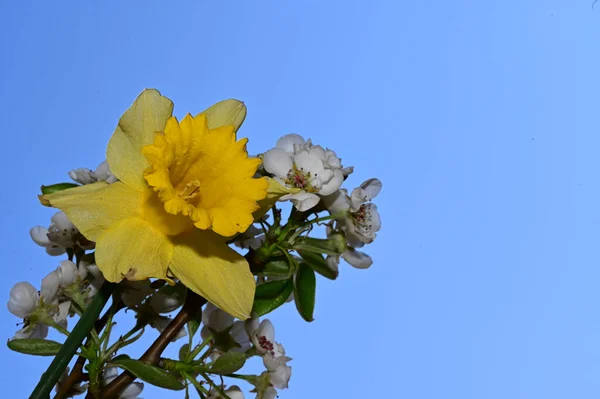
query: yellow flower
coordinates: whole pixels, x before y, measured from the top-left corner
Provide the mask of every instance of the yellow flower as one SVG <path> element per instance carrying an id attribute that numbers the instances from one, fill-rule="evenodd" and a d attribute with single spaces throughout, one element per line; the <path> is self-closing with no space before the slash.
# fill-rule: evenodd
<path id="1" fill-rule="evenodd" d="M 43 196 L 42 200 L 64 211 L 86 238 L 96 242 L 95 261 L 107 280 L 114 282 L 155 278 L 169 280 L 173 275 L 189 288 L 232 315 L 242 319 L 249 318 L 254 296 L 255 282 L 245 259 L 226 244 L 227 237 L 246 230 L 254 220 L 252 213 L 259 209 L 257 202 L 265 199 L 269 181 L 265 178 L 253 178 L 261 160 L 247 157 L 246 139 L 236 141 L 236 132 L 246 116 L 245 106 L 237 100 L 227 100 L 216 104 L 194 118 L 188 114 L 180 123 L 172 115 L 173 103 L 155 90 L 144 90 L 122 117 L 107 147 L 107 159 L 112 172 L 120 181 L 112 184 L 98 183 L 78 187 Z"/>

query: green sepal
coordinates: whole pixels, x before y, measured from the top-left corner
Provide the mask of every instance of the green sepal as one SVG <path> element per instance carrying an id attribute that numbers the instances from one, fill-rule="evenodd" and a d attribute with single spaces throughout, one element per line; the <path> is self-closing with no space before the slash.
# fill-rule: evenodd
<path id="1" fill-rule="evenodd" d="M 303 319 L 309 322 L 314 320 L 313 315 L 315 303 L 316 289 L 316 280 L 315 271 L 304 262 L 301 262 L 297 273 L 294 279 L 294 297 L 297 310 Z"/>
<path id="2" fill-rule="evenodd" d="M 25 354 L 40 356 L 55 356 L 63 345 L 55 341 L 43 339 L 32 339 L 15 339 L 8 341 L 7 346 L 13 351 Z"/>
<path id="3" fill-rule="evenodd" d="M 185 388 L 185 385 L 175 376 L 165 370 L 142 361 L 138 360 L 121 357 L 115 357 L 111 362 L 131 373 L 145 382 L 163 388 L 173 390 L 181 390 Z"/>

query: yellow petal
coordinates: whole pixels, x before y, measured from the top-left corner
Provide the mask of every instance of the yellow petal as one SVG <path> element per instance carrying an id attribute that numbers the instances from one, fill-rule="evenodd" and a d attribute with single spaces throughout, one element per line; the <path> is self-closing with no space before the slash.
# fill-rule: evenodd
<path id="1" fill-rule="evenodd" d="M 167 97 L 161 96 L 160 92 L 154 89 L 146 89 L 138 97 L 132 105 L 122 116 L 115 131 L 108 144 L 107 151 L 107 160 L 113 174 L 120 180 L 133 188 L 141 189 L 147 185 L 142 174 L 148 166 L 148 162 L 142 153 L 142 147 L 153 143 L 157 131 L 163 131 L 167 121 L 172 114 L 173 104 Z"/>
<path id="2" fill-rule="evenodd" d="M 175 246 L 170 267 L 171 272 L 186 286 L 226 312 L 243 320 L 249 318 L 253 303 L 255 288 L 255 282 L 246 259 L 225 244 L 224 239 L 211 231 L 196 230 L 194 233 L 181 236 L 174 241 Z"/>
<path id="3" fill-rule="evenodd" d="M 65 212 L 69 219 L 88 240 L 96 241 L 99 235 L 116 222 L 136 216 L 143 196 L 137 191 L 119 182 L 112 184 L 108 184 L 104 182 L 93 183 L 41 196 L 41 200 Z"/>
<path id="4" fill-rule="evenodd" d="M 246 108 L 243 102 L 232 99 L 228 99 L 219 102 L 213 105 L 200 114 L 206 114 L 208 121 L 208 126 L 210 130 L 225 125 L 233 125 L 235 131 L 237 131 L 242 124 L 246 116 Z"/>
<path id="5" fill-rule="evenodd" d="M 96 246 L 95 259 L 98 267 L 108 281 L 117 282 L 123 279 L 132 280 L 143 280 L 149 278 L 165 279 L 168 266 L 173 254 L 173 246 L 166 236 L 159 232 L 141 219 L 131 218 L 114 224 L 97 239 Z"/>
<path id="6" fill-rule="evenodd" d="M 301 190 L 298 188 L 288 188 L 284 186 L 275 180 L 269 177 L 265 177 L 267 178 L 269 184 L 267 190 L 267 196 L 263 199 L 258 201 L 259 209 L 253 213 L 254 220 L 257 221 L 261 219 L 275 204 L 282 196 L 289 194 L 296 194 Z"/>

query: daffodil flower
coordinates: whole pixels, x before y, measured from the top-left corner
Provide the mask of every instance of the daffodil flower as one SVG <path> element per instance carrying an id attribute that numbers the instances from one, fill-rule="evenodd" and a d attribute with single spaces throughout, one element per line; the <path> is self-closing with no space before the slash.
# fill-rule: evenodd
<path id="1" fill-rule="evenodd" d="M 222 101 L 196 116 L 186 115 L 180 122 L 172 115 L 173 103 L 156 90 L 145 90 L 122 116 L 107 148 L 107 160 L 111 171 L 119 181 L 114 183 L 97 182 L 43 196 L 42 201 L 62 210 L 86 238 L 96 242 L 95 262 L 108 281 L 159 279 L 170 281 L 174 276 L 190 289 L 230 314 L 241 319 L 249 318 L 254 296 L 255 282 L 245 259 L 226 244 L 228 238 L 244 231 L 254 222 L 253 212 L 259 209 L 258 201 L 265 199 L 269 182 L 266 178 L 253 178 L 261 160 L 247 157 L 246 139 L 236 140 L 236 132 L 244 120 L 246 112 L 244 104 L 235 100 Z"/>

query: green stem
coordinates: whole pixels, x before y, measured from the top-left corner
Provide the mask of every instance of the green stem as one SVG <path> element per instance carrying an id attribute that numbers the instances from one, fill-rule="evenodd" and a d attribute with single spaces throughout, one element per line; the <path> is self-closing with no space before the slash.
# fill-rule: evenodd
<path id="1" fill-rule="evenodd" d="M 213 338 L 211 334 L 209 337 L 208 337 L 202 342 L 195 347 L 193 351 L 189 353 L 186 357 L 186 361 L 190 362 L 191 361 L 195 358 L 206 345 L 208 345 Z"/>
<path id="2" fill-rule="evenodd" d="M 105 282 L 100 290 L 96 295 L 64 343 L 56 356 L 46 371 L 33 391 L 29 399 L 45 399 L 49 398 L 50 393 L 65 369 L 81 345 L 83 341 L 93 328 L 95 322 L 104 306 L 110 297 L 115 287 L 114 283 Z"/>
<path id="3" fill-rule="evenodd" d="M 209 376 L 205 373 L 200 373 L 204 379 L 208 382 L 211 387 L 217 391 L 220 396 L 226 399 L 231 399 L 224 391 L 224 390 L 212 381 Z"/>

